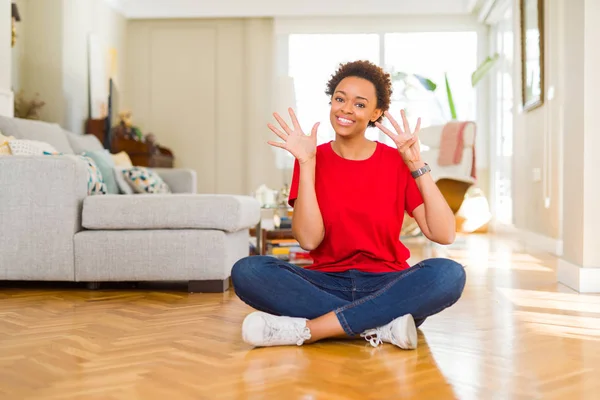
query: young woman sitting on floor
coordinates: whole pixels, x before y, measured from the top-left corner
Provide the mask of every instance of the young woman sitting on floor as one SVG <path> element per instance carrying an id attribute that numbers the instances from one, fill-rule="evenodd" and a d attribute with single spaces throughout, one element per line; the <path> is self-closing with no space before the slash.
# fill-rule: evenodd
<path id="1" fill-rule="evenodd" d="M 335 140 L 317 146 L 317 122 L 308 136 L 302 130 L 294 113 L 290 108 L 291 128 L 278 114 L 274 115 L 281 128 L 267 125 L 283 142 L 268 141 L 270 145 L 287 150 L 296 158 L 288 203 L 294 208 L 292 224 L 293 233 L 302 248 L 310 251 L 315 264 L 302 268 L 270 256 L 250 256 L 237 261 L 232 270 L 233 286 L 240 299 L 257 310 L 246 317 L 242 326 L 242 336 L 245 342 L 255 346 L 302 345 L 328 338 L 363 336 L 374 346 L 386 341 L 404 349 L 415 349 L 417 345 L 417 328 L 427 318 L 454 304 L 463 293 L 466 277 L 463 267 L 453 260 L 440 258 L 427 259 L 411 266 L 407 262 L 411 253 L 399 239 L 405 211 L 415 219 L 424 235 L 433 242 L 451 244 L 455 237 L 455 217 L 429 173 L 429 168 L 421 159 L 418 137 L 420 118 L 413 132 L 402 110 L 402 126 L 388 113 L 392 88 L 390 76 L 379 67 L 366 60 L 342 64 L 326 85 L 326 94 L 331 98 L 330 121 L 336 133 Z M 368 126 L 376 126 L 392 139 L 397 148 L 365 138 L 365 132 Z M 395 129 L 390 130 L 380 123 L 385 115 Z"/>

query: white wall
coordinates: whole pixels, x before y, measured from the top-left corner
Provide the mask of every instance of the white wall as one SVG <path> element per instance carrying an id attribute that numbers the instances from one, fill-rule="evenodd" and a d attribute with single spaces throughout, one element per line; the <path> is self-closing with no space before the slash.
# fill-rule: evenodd
<path id="1" fill-rule="evenodd" d="M 271 110 L 271 94 L 273 59 L 273 24 L 271 19 L 212 19 L 188 20 L 138 20 L 130 22 L 128 36 L 127 76 L 125 90 L 124 108 L 131 108 L 134 123 L 145 132 L 153 132 L 161 144 L 174 150 L 176 167 L 193 168 L 198 172 L 198 191 L 202 193 L 227 193 L 248 194 L 263 183 L 278 189 L 282 184 L 281 174 L 276 171 L 273 153 L 266 142 L 270 137 L 266 126 Z"/>
<path id="2" fill-rule="evenodd" d="M 559 266 L 559 280 L 569 286 L 583 292 L 593 292 L 600 293 L 600 247 L 597 242 L 600 235 L 600 218 L 598 174 L 600 170 L 600 158 L 597 153 L 600 143 L 598 132 L 598 120 L 600 80 L 598 73 L 600 69 L 600 57 L 597 48 L 600 37 L 600 4 L 594 0 L 586 0 L 565 6 L 562 13 L 564 17 L 565 65 L 565 93 L 564 116 L 564 161 L 563 165 L 564 181 L 564 254 Z"/>
<path id="3" fill-rule="evenodd" d="M 514 0 L 514 53 L 514 82 L 515 104 L 513 141 L 514 145 L 513 166 L 513 210 L 515 227 L 547 238 L 559 240 L 561 236 L 562 190 L 561 173 L 562 150 L 560 145 L 563 132 L 562 118 L 564 103 L 568 97 L 563 79 L 568 74 L 574 74 L 565 68 L 564 43 L 562 39 L 564 32 L 562 15 L 564 0 L 545 0 L 544 36 L 545 42 L 545 94 L 551 93 L 550 88 L 554 88 L 554 99 L 546 98 L 543 106 L 529 112 L 523 112 L 521 106 L 521 68 L 520 23 L 519 0 Z M 533 180 L 533 171 L 536 167 L 542 170 L 542 181 Z M 576 65 L 581 61 L 572 60 Z"/>
<path id="4" fill-rule="evenodd" d="M 0 0 L 0 115 L 7 116 L 12 116 L 13 110 L 13 102 L 11 86 L 11 72 L 12 68 L 11 61 L 11 0 Z"/>
<path id="5" fill-rule="evenodd" d="M 23 0 L 18 3 L 22 20 L 19 25 L 20 36 L 13 51 L 14 64 L 19 69 L 14 73 L 18 80 L 13 82 L 16 91 L 22 91 L 27 99 L 31 99 L 36 93 L 40 93 L 40 99 L 46 102 L 40 113 L 42 119 L 55 122 L 63 122 L 64 105 L 62 99 L 62 40 L 63 4 L 62 0 Z"/>
<path id="6" fill-rule="evenodd" d="M 517 227 L 545 238 L 563 240 L 563 254 L 559 262 L 558 281 L 581 292 L 600 292 L 600 248 L 597 241 L 600 236 L 600 218 L 598 174 L 600 170 L 600 160 L 596 150 L 600 144 L 598 121 L 600 78 L 597 73 L 600 68 L 600 56 L 596 49 L 600 36 L 600 4 L 595 0 L 573 2 L 565 0 L 545 0 L 544 32 L 545 36 L 545 105 L 526 113 L 517 107 L 514 118 L 514 197 L 515 223 Z M 515 59 L 520 60 L 520 20 L 515 18 Z M 520 65 L 515 65 L 515 93 L 521 93 Z M 542 182 L 532 182 L 532 168 L 542 168 Z M 518 7 L 519 2 L 515 0 L 513 6 Z"/>
<path id="7" fill-rule="evenodd" d="M 123 78 L 126 53 L 125 49 L 127 20 L 110 7 L 104 0 L 64 0 L 63 68 L 63 89 L 65 106 L 64 127 L 74 132 L 83 132 L 84 122 L 88 117 L 89 88 L 88 45 L 89 35 L 93 33 L 108 48 L 116 48 L 118 64 L 115 79 L 118 85 Z"/>
<path id="8" fill-rule="evenodd" d="M 16 43 L 11 52 L 11 61 L 12 69 L 11 84 L 14 92 L 18 93 L 21 88 L 20 86 L 21 78 L 20 74 L 22 73 L 21 68 L 21 64 L 24 57 L 24 53 L 25 31 L 23 22 L 19 22 L 17 25 L 17 36 Z M 17 4 L 22 19 L 26 12 L 26 8 L 28 0 L 13 0 L 13 2 Z"/>
<path id="9" fill-rule="evenodd" d="M 124 74 L 125 40 L 127 23 L 126 19 L 114 10 L 103 0 L 20 0 L 19 5 L 22 21 L 19 25 L 20 37 L 13 51 L 13 64 L 17 70 L 13 75 L 13 87 L 23 90 L 26 97 L 30 98 L 36 93 L 40 93 L 40 99 L 47 102 L 41 112 L 42 120 L 58 123 L 65 128 L 77 133 L 83 133 L 85 121 L 88 117 L 88 35 L 94 33 L 109 46 L 117 49 L 119 60 L 117 71 L 117 79 Z"/>

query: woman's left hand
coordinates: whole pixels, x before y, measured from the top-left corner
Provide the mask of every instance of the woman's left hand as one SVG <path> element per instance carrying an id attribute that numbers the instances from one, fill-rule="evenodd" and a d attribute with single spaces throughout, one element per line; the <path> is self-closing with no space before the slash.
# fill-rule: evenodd
<path id="1" fill-rule="evenodd" d="M 420 129 L 421 119 L 418 118 L 415 129 L 412 133 L 404 110 L 401 110 L 401 114 L 403 121 L 403 128 L 397 123 L 390 113 L 386 111 L 384 114 L 390 121 L 397 133 L 394 133 L 377 121 L 375 125 L 389 137 L 396 145 L 400 155 L 408 167 L 412 169 L 419 169 L 422 165 L 418 135 Z"/>

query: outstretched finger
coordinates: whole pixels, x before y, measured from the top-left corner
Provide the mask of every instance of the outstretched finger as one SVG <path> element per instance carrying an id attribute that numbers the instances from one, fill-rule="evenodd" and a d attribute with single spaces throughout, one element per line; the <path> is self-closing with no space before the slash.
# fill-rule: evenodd
<path id="1" fill-rule="evenodd" d="M 403 121 L 404 131 L 409 134 L 411 134 L 410 126 L 404 109 L 402 109 L 401 112 L 402 119 Z"/>
<path id="2" fill-rule="evenodd" d="M 380 123 L 379 122 L 375 122 L 375 126 L 378 128 L 395 142 L 397 139 L 398 135 L 394 133 Z"/>
<path id="3" fill-rule="evenodd" d="M 417 123 L 415 128 L 414 135 L 417 136 L 420 132 L 421 120 L 420 116 L 417 120 Z"/>
<path id="4" fill-rule="evenodd" d="M 317 136 L 318 126 L 319 128 L 320 122 L 316 122 L 311 131 L 311 136 Z"/>
<path id="5" fill-rule="evenodd" d="M 405 132 L 402 130 L 397 122 L 391 115 L 387 110 L 385 113 L 385 115 L 391 123 L 394 128 L 399 135 Z"/>
<path id="6" fill-rule="evenodd" d="M 270 141 L 267 142 L 267 143 L 272 146 L 284 149 L 286 148 L 286 144 L 285 143 Z"/>
<path id="7" fill-rule="evenodd" d="M 280 138 L 285 141 L 287 141 L 287 135 L 282 132 L 277 128 L 273 125 L 269 123 L 268 125 L 267 123 L 268 128 L 273 132 Z"/>
<path id="8" fill-rule="evenodd" d="M 292 131 L 278 113 L 274 113 L 273 115 L 278 122 L 282 128 L 288 135 L 292 133 Z"/>
<path id="9" fill-rule="evenodd" d="M 295 114 L 292 108 L 290 107 L 288 110 L 290 116 L 295 130 L 297 131 L 301 131 L 301 129 L 299 123 Z"/>

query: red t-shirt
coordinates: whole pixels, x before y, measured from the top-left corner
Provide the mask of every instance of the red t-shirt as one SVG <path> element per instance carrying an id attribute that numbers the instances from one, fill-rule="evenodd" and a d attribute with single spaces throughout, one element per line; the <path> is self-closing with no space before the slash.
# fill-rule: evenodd
<path id="1" fill-rule="evenodd" d="M 327 272 L 339 272 L 351 269 L 361 270 L 367 272 L 385 272 L 403 270 L 409 268 L 407 261 L 411 252 L 400 242 L 400 235 L 405 209 L 412 218 L 412 211 L 423 202 L 421 194 L 407 167 L 399 154 L 397 149 L 379 142 L 373 155 L 366 160 L 347 160 L 335 153 L 329 142 L 317 147 L 315 182 L 316 196 L 323 219 L 325 231 L 324 238 L 320 245 L 310 253 L 315 263 L 305 268 Z M 292 208 L 298 193 L 299 179 L 299 165 L 296 159 L 290 190 L 289 203 Z"/>

